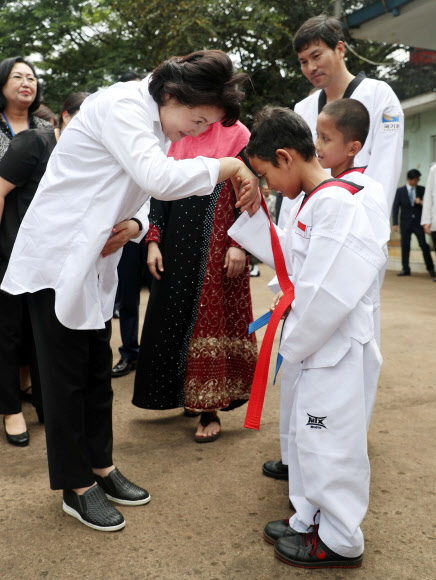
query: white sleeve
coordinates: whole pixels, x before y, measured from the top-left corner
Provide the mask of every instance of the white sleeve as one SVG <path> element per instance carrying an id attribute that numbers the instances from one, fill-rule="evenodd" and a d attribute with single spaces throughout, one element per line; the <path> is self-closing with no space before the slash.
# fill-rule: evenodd
<path id="1" fill-rule="evenodd" d="M 138 237 L 132 239 L 130 240 L 136 243 L 141 242 L 144 237 L 147 233 L 149 228 L 149 218 L 148 218 L 150 210 L 150 197 L 141 207 L 138 211 L 133 217 L 134 217 L 140 221 L 142 225 L 142 231 Z"/>
<path id="2" fill-rule="evenodd" d="M 389 216 L 392 207 L 402 167 L 404 127 L 404 115 L 399 101 L 392 89 L 385 83 L 378 83 L 374 100 L 376 107 L 371 111 L 373 126 L 373 140 L 371 144 L 369 160 L 365 174 L 371 177 L 382 184 L 386 194 Z"/>
<path id="3" fill-rule="evenodd" d="M 295 285 L 295 299 L 285 323 L 279 352 L 291 363 L 299 363 L 322 347 L 356 306 L 368 290 L 386 261 L 385 257 L 372 233 L 370 225 L 362 206 L 357 211 L 355 205 L 344 203 L 340 208 L 332 206 L 331 199 L 319 199 L 313 215 L 313 227 L 307 255 Z M 331 220 L 336 213 L 337 220 Z M 332 230 L 332 223 L 336 224 Z"/>
<path id="4" fill-rule="evenodd" d="M 153 133 L 153 123 L 144 107 L 140 105 L 134 97 L 126 97 L 113 103 L 108 112 L 103 126 L 101 135 L 102 143 L 122 167 L 146 194 L 162 200 L 173 200 L 196 195 L 207 195 L 212 192 L 217 183 L 220 165 L 218 160 L 202 157 L 198 157 L 194 159 L 176 161 L 172 158 L 168 158 L 161 148 L 159 140 Z"/>
<path id="5" fill-rule="evenodd" d="M 434 219 L 432 219 L 434 212 L 433 205 L 434 207 L 434 196 L 436 196 L 436 163 L 430 169 L 427 180 L 425 188 L 425 193 L 424 195 L 421 222 L 422 225 L 431 224 L 432 230 L 436 229 L 436 223 L 434 223 Z"/>

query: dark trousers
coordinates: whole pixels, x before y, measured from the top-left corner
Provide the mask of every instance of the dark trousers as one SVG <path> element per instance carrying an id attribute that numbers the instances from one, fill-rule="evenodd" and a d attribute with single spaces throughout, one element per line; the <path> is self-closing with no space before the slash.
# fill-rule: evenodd
<path id="1" fill-rule="evenodd" d="M 434 266 L 430 251 L 430 248 L 425 239 L 425 235 L 423 227 L 420 224 L 412 222 L 406 226 L 406 225 L 401 224 L 401 238 L 402 260 L 402 269 L 407 272 L 410 271 L 409 261 L 410 245 L 412 233 L 416 235 L 417 239 L 422 251 L 427 270 L 430 271 L 434 269 Z"/>
<path id="2" fill-rule="evenodd" d="M 146 261 L 146 247 L 143 240 L 139 243 L 129 242 L 124 246 L 122 256 L 118 266 L 118 275 L 119 281 L 118 286 L 117 301 L 119 306 L 120 318 L 120 330 L 122 345 L 119 349 L 121 357 L 132 360 L 137 360 L 139 351 L 138 336 L 140 294 L 142 283 L 143 272 Z"/>
<path id="3" fill-rule="evenodd" d="M 111 322 L 107 322 L 104 330 L 69 330 L 59 322 L 54 312 L 54 290 L 46 289 L 29 295 L 29 306 L 39 364 L 45 422 L 50 483 L 52 489 L 67 489 L 91 486 L 95 480 L 92 469 L 112 466 L 112 408 L 113 392 L 111 386 L 112 353 L 110 348 Z"/>
<path id="4" fill-rule="evenodd" d="M 33 398 L 35 404 L 41 407 L 41 394 L 34 342 L 29 318 L 27 294 L 13 295 L 0 291 L 0 415 L 16 414 L 21 412 L 20 391 L 20 367 L 29 365 L 31 374 Z"/>

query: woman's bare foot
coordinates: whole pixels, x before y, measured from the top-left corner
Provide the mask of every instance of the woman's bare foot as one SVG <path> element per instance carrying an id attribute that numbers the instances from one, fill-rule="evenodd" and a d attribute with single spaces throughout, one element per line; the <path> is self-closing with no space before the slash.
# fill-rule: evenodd
<path id="1" fill-rule="evenodd" d="M 194 437 L 197 442 L 205 442 L 212 441 L 218 438 L 221 432 L 221 427 L 220 420 L 216 412 L 202 412 L 201 418 Z"/>
<path id="2" fill-rule="evenodd" d="M 5 422 L 5 429 L 9 435 L 19 435 L 26 432 L 27 428 L 23 413 L 21 411 L 20 413 L 7 415 L 4 416 Z"/>

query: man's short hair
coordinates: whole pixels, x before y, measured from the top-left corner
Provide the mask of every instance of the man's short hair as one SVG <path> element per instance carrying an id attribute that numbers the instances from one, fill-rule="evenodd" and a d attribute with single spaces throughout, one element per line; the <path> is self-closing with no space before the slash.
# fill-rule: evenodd
<path id="1" fill-rule="evenodd" d="M 316 43 L 322 40 L 334 51 L 339 41 L 344 41 L 343 29 L 339 20 L 324 13 L 311 18 L 304 22 L 295 34 L 293 42 L 293 48 L 297 54 L 308 47 L 312 43 Z"/>
<path id="2" fill-rule="evenodd" d="M 421 176 L 421 174 L 419 170 L 416 169 L 412 169 L 407 172 L 407 178 L 409 179 L 413 179 L 420 178 Z"/>
<path id="3" fill-rule="evenodd" d="M 360 101 L 350 98 L 346 98 L 333 101 L 325 105 L 321 111 L 327 114 L 335 122 L 336 129 L 342 133 L 346 144 L 351 141 L 359 141 L 363 147 L 369 132 L 370 118 L 368 110 Z"/>
<path id="4" fill-rule="evenodd" d="M 255 156 L 264 161 L 268 161 L 277 168 L 278 164 L 276 150 L 286 148 L 293 149 L 299 153 L 305 161 L 310 161 L 316 154 L 311 131 L 309 127 L 302 117 L 290 109 L 281 107 L 276 107 L 266 106 L 259 111 L 255 117 L 250 139 L 246 147 L 246 153 L 250 158 Z"/>

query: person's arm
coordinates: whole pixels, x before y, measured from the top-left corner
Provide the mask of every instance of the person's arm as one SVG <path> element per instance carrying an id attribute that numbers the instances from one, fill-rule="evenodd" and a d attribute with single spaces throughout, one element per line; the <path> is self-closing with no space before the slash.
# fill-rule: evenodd
<path id="1" fill-rule="evenodd" d="M 401 172 L 402 165 L 404 127 L 404 115 L 399 101 L 395 94 L 386 83 L 378 83 L 376 89 L 375 101 L 377 105 L 371 115 L 374 123 L 373 138 L 370 148 L 370 157 L 365 174 L 380 182 L 383 186 L 388 204 L 388 212 L 391 209 Z"/>
<path id="2" fill-rule="evenodd" d="M 192 195 L 210 195 L 216 184 L 229 178 L 231 179 L 239 200 L 237 205 L 244 211 L 254 205 L 257 210 L 260 204 L 260 198 L 258 192 L 258 180 L 241 162 L 233 158 L 213 159 L 202 157 L 178 161 L 166 156 L 157 137 L 153 132 L 153 123 L 142 103 L 136 98 L 130 97 L 113 102 L 111 106 L 105 102 L 104 106 L 109 106 L 101 134 L 102 143 L 125 170 L 146 194 L 156 198 L 168 201 L 188 197 Z"/>
<path id="3" fill-rule="evenodd" d="M 351 202 L 324 198 L 317 201 L 313 213 L 313 225 L 308 251 L 297 280 L 294 284 L 295 298 L 285 324 L 279 352 L 291 363 L 299 363 L 322 347 L 356 306 L 376 279 L 380 270 L 387 260 L 372 233 L 370 224 L 362 206 L 357 214 L 356 206 Z"/>
<path id="4" fill-rule="evenodd" d="M 12 191 L 16 186 L 12 183 L 0 177 L 0 224 L 2 217 L 4 208 L 5 198 L 10 191 Z"/>
<path id="5" fill-rule="evenodd" d="M 431 234 L 433 221 L 432 217 L 434 204 L 434 196 L 436 196 L 436 164 L 430 168 L 427 180 L 425 189 L 427 194 L 424 197 L 422 213 L 421 218 L 421 225 L 423 225 L 425 233 Z"/>
<path id="6" fill-rule="evenodd" d="M 392 213 L 393 223 L 393 227 L 394 231 L 398 231 L 398 217 L 400 205 L 400 187 L 396 192 L 395 199 L 393 205 Z"/>

